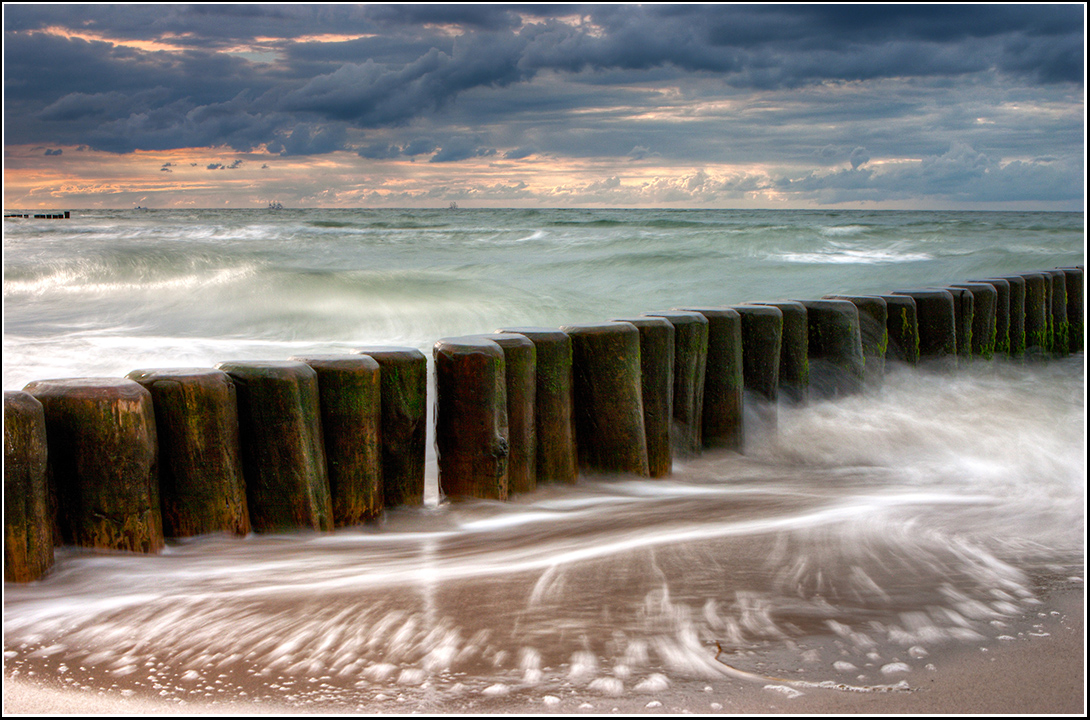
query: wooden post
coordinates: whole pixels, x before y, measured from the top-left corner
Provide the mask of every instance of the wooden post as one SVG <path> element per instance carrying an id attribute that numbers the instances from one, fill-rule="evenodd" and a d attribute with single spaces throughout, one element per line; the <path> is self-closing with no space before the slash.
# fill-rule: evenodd
<path id="1" fill-rule="evenodd" d="M 1025 353 L 1026 343 L 1025 321 L 1026 317 L 1026 280 L 1021 276 L 1006 276 L 1001 279 L 1008 283 L 1010 291 L 1009 301 L 1008 354 L 1013 357 L 1020 357 Z"/>
<path id="2" fill-rule="evenodd" d="M 696 456 L 703 450 L 702 427 L 705 377 L 708 349 L 708 321 L 702 313 L 682 311 L 644 313 L 645 316 L 666 318 L 674 326 L 675 338 L 672 440 L 673 451 L 682 456 Z"/>
<path id="3" fill-rule="evenodd" d="M 781 311 L 783 318 L 780 355 L 779 380 L 779 400 L 802 406 L 809 401 L 809 362 L 808 339 L 809 335 L 807 311 L 802 303 L 795 301 L 761 302 L 757 304 L 775 307 Z"/>
<path id="4" fill-rule="evenodd" d="M 889 343 L 888 322 L 888 310 L 886 301 L 881 296 L 841 296 L 827 295 L 825 299 L 837 299 L 849 301 L 856 306 L 859 316 L 861 340 L 865 364 L 864 369 L 865 385 L 870 388 L 879 388 L 883 382 L 885 371 L 885 359 Z"/>
<path id="5" fill-rule="evenodd" d="M 46 422 L 49 473 L 56 491 L 59 525 L 65 542 L 86 547 L 149 553 L 157 553 L 164 545 L 158 491 L 156 429 L 151 395 L 141 385 L 128 379 L 108 378 L 37 380 L 24 388 L 43 405 Z"/>
<path id="6" fill-rule="evenodd" d="M 774 432 L 778 425 L 777 405 L 778 401 L 780 354 L 782 342 L 783 314 L 779 308 L 768 305 L 741 305 L 734 308 L 739 314 L 741 320 L 744 390 L 744 418 L 743 425 L 751 436 L 750 428 L 759 432 Z"/>
<path id="7" fill-rule="evenodd" d="M 669 476 L 672 472 L 672 450 L 670 436 L 672 422 L 674 385 L 673 378 L 675 346 L 674 326 L 667 319 L 658 317 L 639 317 L 635 318 L 620 318 L 615 321 L 632 323 L 640 331 L 641 385 L 644 414 L 644 420 L 650 477 L 657 478 Z"/>
<path id="8" fill-rule="evenodd" d="M 4 461 L 3 469 L 4 491 L 4 582 L 29 582 L 40 579 L 54 564 L 53 523 L 48 503 L 46 422 L 43 405 L 28 393 L 19 391 L 4 392 Z"/>
<path id="9" fill-rule="evenodd" d="M 1066 267 L 1062 269 L 1065 275 L 1067 307 L 1067 319 L 1070 327 L 1069 344 L 1069 351 L 1073 353 L 1082 352 L 1084 348 L 1084 331 L 1085 313 L 1083 280 L 1084 282 L 1084 272 L 1082 267 Z"/>
<path id="10" fill-rule="evenodd" d="M 973 310 L 971 348 L 971 356 L 989 359 L 993 357 L 996 343 L 998 292 L 994 286 L 988 283 L 972 282 L 965 283 L 955 283 L 953 287 L 970 291 L 973 298 Z"/>
<path id="11" fill-rule="evenodd" d="M 245 535 L 250 529 L 241 456 L 238 415 L 235 388 L 226 373 L 208 368 L 134 370 L 127 377 L 143 386 L 151 394 L 156 420 L 159 454 L 159 485 L 164 534 L 168 537 L 185 537 L 217 532 Z"/>
<path id="12" fill-rule="evenodd" d="M 1060 269 L 1054 269 L 1046 272 L 1050 277 L 1052 286 L 1051 305 L 1051 321 L 1052 333 L 1051 354 L 1056 357 L 1064 357 L 1070 354 L 1070 342 L 1071 328 L 1068 319 L 1067 283 L 1065 271 Z"/>
<path id="13" fill-rule="evenodd" d="M 537 486 L 536 457 L 537 433 L 535 422 L 536 382 L 536 346 L 525 336 L 512 333 L 498 333 L 485 338 L 499 345 L 504 354 L 509 442 L 509 455 L 507 471 L 509 494 L 533 492 Z"/>
<path id="14" fill-rule="evenodd" d="M 513 333 L 525 336 L 534 343 L 536 352 L 535 420 L 537 436 L 537 463 L 536 470 L 538 483 L 575 483 L 577 478 L 576 436 L 573 413 L 572 343 L 568 335 L 555 328 L 529 327 L 500 328 L 496 333 Z"/>
<path id="15" fill-rule="evenodd" d="M 323 440 L 335 526 L 357 525 L 380 516 L 384 508 L 384 493 L 382 477 L 381 410 L 381 372 L 379 364 L 372 357 L 348 354 L 294 357 L 289 360 L 308 364 L 317 374 Z"/>
<path id="16" fill-rule="evenodd" d="M 887 334 L 889 342 L 886 352 L 887 360 L 900 361 L 914 366 L 919 361 L 919 336 L 917 312 L 915 300 L 905 295 L 881 295 L 886 302 L 887 308 Z"/>
<path id="17" fill-rule="evenodd" d="M 320 418 L 318 381 L 315 371 L 306 364 L 298 362 L 255 362 L 233 361 L 220 363 L 217 367 L 229 375 L 236 388 L 243 462 L 252 528 L 258 532 L 272 532 L 295 529 L 332 530 L 334 525 Z"/>
<path id="18" fill-rule="evenodd" d="M 919 345 L 919 359 L 921 363 L 944 369 L 956 368 L 957 342 L 954 301 L 950 292 L 938 289 L 921 289 L 919 290 L 897 290 L 892 294 L 910 296 L 915 302 L 917 310 Z"/>
<path id="19" fill-rule="evenodd" d="M 507 470 L 509 453 L 506 385 L 504 352 L 495 342 L 477 336 L 440 339 L 434 346 L 436 381 L 436 441 L 439 469 L 439 486 L 443 495 L 452 499 L 471 498 L 506 500 L 508 496 Z"/>
<path id="20" fill-rule="evenodd" d="M 591 471 L 630 473 L 645 476 L 650 475 L 643 417 L 641 382 L 640 339 L 637 327 L 624 322 L 569 325 L 561 328 L 572 340 L 575 420 L 579 465 Z"/>
<path id="21" fill-rule="evenodd" d="M 989 279 L 982 281 L 994 287 L 996 294 L 995 317 L 995 333 L 994 352 L 1006 356 L 1010 354 L 1011 300 L 1011 283 L 1004 279 Z"/>
<path id="22" fill-rule="evenodd" d="M 1038 359 L 1047 355 L 1051 341 L 1050 316 L 1051 303 L 1048 298 L 1048 291 L 1051 286 L 1051 278 L 1044 273 L 1031 272 L 1020 275 L 1025 281 L 1025 312 L 1024 316 L 1025 338 L 1025 352 L 1027 357 Z"/>
<path id="23" fill-rule="evenodd" d="M 863 391 L 864 375 L 864 361 L 859 324 L 859 312 L 851 302 L 838 300 L 810 300 L 802 302 L 808 313 L 810 376 L 811 392 L 825 399 L 857 393 Z"/>
<path id="24" fill-rule="evenodd" d="M 383 502 L 386 509 L 402 506 L 418 506 L 423 504 L 425 468 L 427 416 L 427 359 L 421 351 L 410 347 L 373 346 L 352 351 L 373 358 L 380 366 L 381 398 L 380 402 L 382 422 L 381 432 L 384 498 Z"/>

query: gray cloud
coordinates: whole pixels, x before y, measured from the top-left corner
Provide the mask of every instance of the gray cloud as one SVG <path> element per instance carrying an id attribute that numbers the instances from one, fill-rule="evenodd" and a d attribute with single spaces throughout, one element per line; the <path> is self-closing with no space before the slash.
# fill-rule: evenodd
<path id="1" fill-rule="evenodd" d="M 607 157 L 649 161 L 794 164 L 815 169 L 783 180 L 793 187 L 835 182 L 822 169 L 839 166 L 864 175 L 879 158 L 943 158 L 955 147 L 976 147 L 999 165 L 973 181 L 976 187 L 1009 194 L 1013 178 L 1055 173 L 1081 151 L 1084 53 L 1083 9 L 1075 5 L 650 5 L 560 6 L 448 5 L 252 5 L 16 5 L 5 7 L 5 129 L 8 144 L 84 146 L 113 153 L 211 146 L 303 157 L 347 150 L 376 161 L 429 156 L 432 162 L 457 162 L 480 157 Z M 685 124 L 655 119 L 663 103 L 698 108 L 719 104 L 741 109 L 692 115 Z M 900 178 L 919 187 L 957 189 L 936 167 L 928 174 Z M 108 41 L 117 39 L 169 43 L 178 51 L 156 51 Z M 50 27 L 69 27 L 88 38 L 43 33 Z M 339 33 L 343 42 L 317 42 L 312 37 Z M 846 176 L 836 181 L 850 186 L 866 178 Z"/>

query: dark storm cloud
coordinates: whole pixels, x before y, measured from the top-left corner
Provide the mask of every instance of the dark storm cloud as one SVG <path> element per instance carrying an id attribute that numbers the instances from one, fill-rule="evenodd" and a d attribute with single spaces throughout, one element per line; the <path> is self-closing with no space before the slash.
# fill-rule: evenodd
<path id="1" fill-rule="evenodd" d="M 371 128 L 402 125 L 442 111 L 463 92 L 477 88 L 502 88 L 530 80 L 543 71 L 578 72 L 673 70 L 716 74 L 728 85 L 741 88 L 789 87 L 825 81 L 1003 72 L 1045 82 L 1082 82 L 1082 9 L 1075 6 L 543 6 L 440 5 L 300 6 L 85 6 L 15 6 L 7 8 L 5 48 L 9 142 L 65 141 L 118 152 L 218 142 L 244 151 L 273 141 L 289 153 L 322 153 L 344 147 L 343 127 Z M 26 32 L 59 25 L 111 37 L 168 42 L 187 49 L 179 53 L 147 51 L 100 42 Z M 252 62 L 240 55 L 215 51 L 259 37 L 284 38 L 272 44 L 285 60 L 273 63 Z M 341 43 L 294 43 L 292 38 L 321 33 L 373 34 Z M 549 15 L 582 13 L 596 28 L 562 23 Z M 299 137 L 294 126 L 301 121 L 328 125 Z M 453 39 L 435 28 L 442 24 L 459 26 L 464 34 Z"/>

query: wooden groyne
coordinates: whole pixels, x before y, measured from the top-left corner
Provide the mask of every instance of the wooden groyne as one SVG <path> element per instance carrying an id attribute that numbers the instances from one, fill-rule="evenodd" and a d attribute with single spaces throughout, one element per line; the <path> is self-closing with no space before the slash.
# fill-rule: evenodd
<path id="1" fill-rule="evenodd" d="M 997 356 L 1031 361 L 1084 352 L 1084 272 L 1081 266 L 866 296 L 834 296 L 717 308 L 673 309 L 594 324 L 503 328 L 492 334 L 445 338 L 435 343 L 435 431 L 440 491 L 445 498 L 505 499 L 543 484 L 575 482 L 581 474 L 621 473 L 655 478 L 669 476 L 674 457 L 692 457 L 710 447 L 745 452 L 746 423 L 774 430 L 777 405 L 860 393 L 879 385 L 889 362 L 948 370 Z M 240 534 L 300 529 L 321 531 L 373 521 L 386 509 L 423 504 L 428 402 L 426 356 L 414 347 L 362 347 L 352 353 L 263 362 L 223 362 L 216 368 L 141 369 L 121 378 L 39 380 L 4 396 L 5 581 L 31 582 L 50 570 L 55 545 L 157 553 L 167 538 L 222 532 Z"/>

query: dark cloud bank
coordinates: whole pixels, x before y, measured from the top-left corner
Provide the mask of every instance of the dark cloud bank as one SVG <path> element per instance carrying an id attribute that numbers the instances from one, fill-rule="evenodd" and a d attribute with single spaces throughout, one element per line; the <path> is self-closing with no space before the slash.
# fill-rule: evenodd
<path id="1" fill-rule="evenodd" d="M 490 156 L 512 162 L 538 156 L 664 159 L 693 163 L 768 162 L 814 169 L 782 180 L 782 187 L 820 197 L 888 197 L 890 192 L 1016 199 L 1019 177 L 1055 191 L 1054 201 L 1082 197 L 1084 11 L 1081 5 L 676 6 L 314 5 L 239 6 L 27 5 L 5 7 L 5 131 L 9 145 L 81 145 L 111 153 L 213 146 L 299 156 L 350 150 L 367 159 L 418 158 L 441 163 Z M 689 103 L 739 102 L 753 112 L 690 123 L 682 133 L 671 123 L 629 122 L 631 111 L 653 111 L 667 89 Z M 924 157 L 930 166 L 879 173 L 869 163 L 881 157 Z M 1000 110 L 1015 106 L 1061 108 L 1028 118 Z M 169 42 L 171 51 L 106 41 Z M 83 37 L 43 32 L 61 25 Z M 345 37 L 334 43 L 310 39 L 330 33 Z"/>

